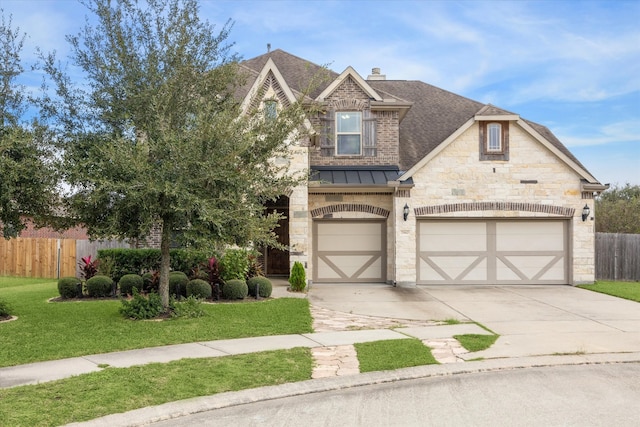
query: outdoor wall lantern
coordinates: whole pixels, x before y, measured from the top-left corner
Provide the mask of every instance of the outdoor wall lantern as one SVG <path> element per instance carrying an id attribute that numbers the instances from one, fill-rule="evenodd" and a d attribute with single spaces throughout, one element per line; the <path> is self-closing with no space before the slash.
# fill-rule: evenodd
<path id="1" fill-rule="evenodd" d="M 586 221 L 590 213 L 590 209 L 588 205 L 586 203 L 582 211 L 582 221 Z"/>
<path id="2" fill-rule="evenodd" d="M 406 221 L 408 217 L 409 213 L 409 208 L 408 204 L 405 203 L 405 205 L 403 209 L 403 215 L 404 221 Z"/>

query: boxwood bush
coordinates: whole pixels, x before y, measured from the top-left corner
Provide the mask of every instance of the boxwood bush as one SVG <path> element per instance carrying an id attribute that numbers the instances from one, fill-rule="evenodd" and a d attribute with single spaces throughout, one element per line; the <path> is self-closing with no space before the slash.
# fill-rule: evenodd
<path id="1" fill-rule="evenodd" d="M 226 281 L 222 289 L 222 294 L 223 298 L 231 300 L 236 299 L 243 299 L 247 297 L 248 293 L 248 288 L 247 284 L 244 280 L 234 279 L 232 280 Z"/>
<path id="2" fill-rule="evenodd" d="M 272 290 L 272 282 L 265 277 L 251 277 L 247 282 L 248 290 L 249 295 L 255 297 L 258 295 L 263 298 L 267 298 L 271 296 Z"/>
<path id="3" fill-rule="evenodd" d="M 178 271 L 174 271 L 169 274 L 169 294 L 174 296 L 177 298 L 182 297 L 186 297 L 186 287 L 189 281 L 188 276 L 184 272 Z"/>
<path id="4" fill-rule="evenodd" d="M 186 287 L 186 296 L 189 297 L 194 296 L 192 297 L 208 299 L 212 297 L 212 290 L 210 284 L 204 280 L 198 279 L 193 280 L 189 281 Z"/>
<path id="5" fill-rule="evenodd" d="M 87 294 L 91 297 L 106 297 L 112 295 L 112 287 L 114 282 L 111 278 L 107 276 L 98 275 L 93 277 L 86 281 Z"/>
<path id="6" fill-rule="evenodd" d="M 80 297 L 82 296 L 82 284 L 79 278 L 73 277 L 64 277 L 59 279 L 57 284 L 59 293 L 62 298 L 66 299 Z"/>
<path id="7" fill-rule="evenodd" d="M 135 288 L 139 291 L 143 291 L 144 285 L 144 281 L 141 275 L 133 274 L 126 274 L 119 279 L 118 285 L 120 289 L 120 293 L 122 296 L 127 295 L 133 295 L 133 289 Z"/>

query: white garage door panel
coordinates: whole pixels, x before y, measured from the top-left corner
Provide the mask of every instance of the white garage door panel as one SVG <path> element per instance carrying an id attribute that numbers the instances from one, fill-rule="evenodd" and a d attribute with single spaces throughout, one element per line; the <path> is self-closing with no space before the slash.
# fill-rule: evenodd
<path id="1" fill-rule="evenodd" d="M 315 268 L 313 281 L 318 282 L 384 282 L 386 278 L 385 268 L 386 260 L 385 221 L 335 220 L 333 221 L 314 221 L 314 262 Z"/>
<path id="2" fill-rule="evenodd" d="M 339 242 L 339 250 L 344 251 L 377 250 L 381 247 L 382 237 L 380 233 L 380 226 L 378 223 L 352 224 L 347 225 L 343 224 L 339 224 L 323 223 L 318 229 L 317 239 L 318 243 L 318 250 L 323 251 L 331 251 L 336 249 L 336 243 Z"/>
<path id="3" fill-rule="evenodd" d="M 496 225 L 496 237 L 497 235 L 496 248 L 499 251 L 520 251 L 524 248 L 533 251 L 563 251 L 564 243 L 563 222 L 554 222 L 518 221 L 516 222 L 498 222 Z"/>
<path id="4" fill-rule="evenodd" d="M 418 284 L 568 284 L 568 222 L 561 220 L 496 220 L 419 220 L 418 225 Z"/>
<path id="5" fill-rule="evenodd" d="M 429 239 L 421 239 L 424 243 L 423 250 L 437 250 L 441 251 L 458 250 L 463 243 L 468 250 L 477 251 L 482 251 L 486 250 L 486 225 L 483 223 L 467 223 L 461 224 L 454 222 L 444 222 L 440 223 L 423 223 L 420 230 L 421 236 L 429 235 Z"/>

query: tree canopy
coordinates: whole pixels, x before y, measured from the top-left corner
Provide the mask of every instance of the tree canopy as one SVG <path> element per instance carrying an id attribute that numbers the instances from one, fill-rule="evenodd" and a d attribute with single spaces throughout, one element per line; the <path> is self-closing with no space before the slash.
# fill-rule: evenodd
<path id="1" fill-rule="evenodd" d="M 53 158 L 42 129 L 35 120 L 25 124 L 23 117 L 28 106 L 32 102 L 32 98 L 27 96 L 25 88 L 15 81 L 24 70 L 20 58 L 23 46 L 24 36 L 18 28 L 12 29 L 11 16 L 6 19 L 2 10 L 0 25 L 0 228 L 5 238 L 16 237 L 24 227 L 26 221 L 32 219 L 38 224 L 43 224 L 49 220 L 56 201 L 56 188 L 57 180 L 53 165 Z"/>
<path id="2" fill-rule="evenodd" d="M 596 232 L 619 233 L 640 234 L 640 185 L 631 185 L 627 183 L 624 187 L 619 186 L 613 187 L 599 195 L 596 201 Z"/>
<path id="3" fill-rule="evenodd" d="M 197 0 L 149 0 L 142 2 L 127 0 L 94 0 L 83 2 L 96 17 L 95 25 L 89 22 L 78 35 L 68 37 L 72 50 L 71 62 L 83 72 L 85 80 L 76 85 L 50 54 L 45 66 L 56 85 L 57 93 L 46 110 L 59 130 L 57 138 L 64 153 L 64 173 L 71 190 L 66 199 L 69 212 L 95 237 L 141 238 L 148 234 L 155 224 L 162 228 L 162 263 L 160 292 L 166 307 L 168 300 L 169 240 L 178 231 L 190 245 L 208 246 L 211 242 L 245 245 L 251 242 L 269 245 L 276 244 L 274 229 L 278 214 L 264 215 L 264 203 L 286 193 L 297 181 L 287 172 L 286 162 L 272 162 L 274 158 L 288 156 L 287 143 L 302 128 L 303 108 L 300 102 L 278 112 L 277 118 L 265 117 L 258 107 L 243 112 L 237 93 L 244 81 L 242 69 L 228 39 L 232 26 L 228 21 L 218 32 L 212 24 L 199 20 Z"/>

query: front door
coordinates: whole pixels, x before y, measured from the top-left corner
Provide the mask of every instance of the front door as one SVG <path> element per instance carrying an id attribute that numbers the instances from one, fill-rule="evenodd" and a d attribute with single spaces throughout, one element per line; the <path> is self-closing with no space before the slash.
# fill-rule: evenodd
<path id="1" fill-rule="evenodd" d="M 277 275 L 282 275 L 287 276 L 289 273 L 289 251 L 272 248 L 267 248 L 263 250 L 263 258 L 265 274 L 270 276 Z M 273 202 L 267 205 L 266 209 L 269 213 L 275 211 L 283 215 L 274 231 L 276 233 L 278 242 L 289 248 L 289 198 L 286 196 L 282 196 Z"/>

